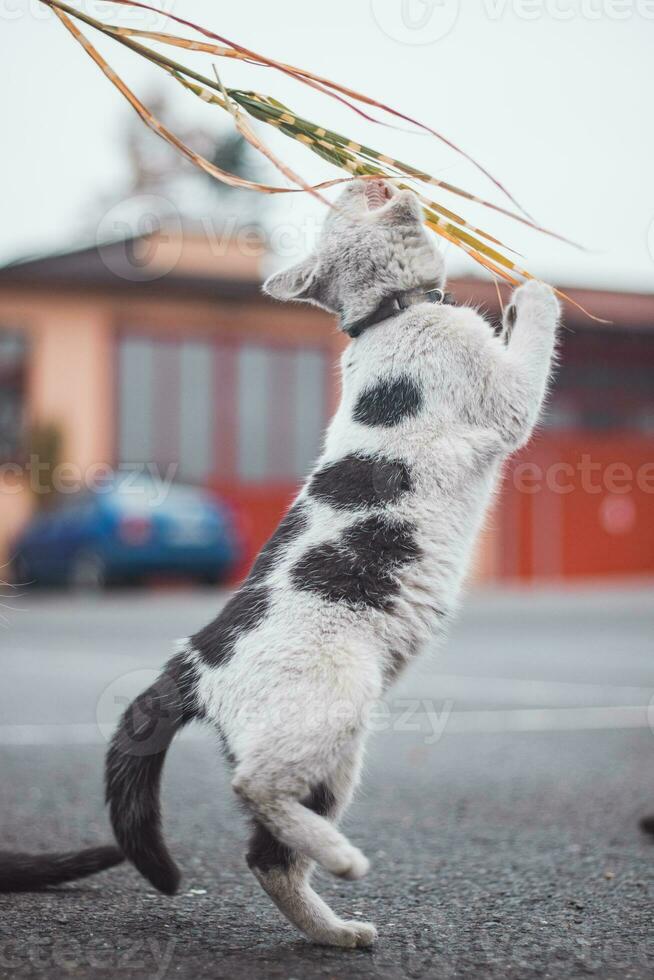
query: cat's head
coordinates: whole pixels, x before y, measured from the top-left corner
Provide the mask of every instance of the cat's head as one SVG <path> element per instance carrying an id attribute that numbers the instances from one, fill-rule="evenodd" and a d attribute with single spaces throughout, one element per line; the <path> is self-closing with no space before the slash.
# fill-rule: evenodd
<path id="1" fill-rule="evenodd" d="M 422 209 L 417 198 L 411 191 L 397 189 L 382 179 L 374 181 L 357 180 L 347 184 L 326 219 L 315 252 L 299 263 L 270 277 L 264 284 L 264 291 L 279 300 L 299 300 L 312 303 L 340 315 L 342 325 L 354 322 L 372 313 L 384 300 L 397 293 L 444 286 L 444 264 L 441 255 L 424 227 Z"/>

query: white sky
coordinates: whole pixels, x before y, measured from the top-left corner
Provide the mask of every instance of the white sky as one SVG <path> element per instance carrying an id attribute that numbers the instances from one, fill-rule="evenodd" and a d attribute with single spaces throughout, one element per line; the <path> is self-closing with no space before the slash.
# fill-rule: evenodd
<path id="1" fill-rule="evenodd" d="M 589 246 L 587 255 L 443 195 L 439 198 L 523 252 L 528 269 L 547 280 L 654 291 L 654 115 L 652 111 L 654 27 L 654 0 L 416 0 L 334 0 L 322 5 L 300 0 L 253 0 L 218 4 L 213 0 L 166 0 L 168 8 L 266 54 L 323 73 L 403 109 L 434 126 L 483 162 L 541 222 Z M 0 261 L 76 244 L 88 206 L 125 180 L 119 135 L 131 109 L 54 17 L 35 0 L 0 0 L 1 129 L 4 147 L 0 164 Z M 283 100 L 297 111 L 473 191 L 501 201 L 491 185 L 467 163 L 430 137 L 396 132 L 367 124 L 344 107 L 275 73 L 224 61 L 221 74 L 227 85 L 258 88 Z M 159 82 L 171 92 L 176 87 L 154 67 L 96 36 L 93 40 L 141 97 L 146 97 Z M 266 126 L 259 132 L 294 167 L 315 181 L 336 174 L 328 165 Z M 273 204 L 277 230 L 314 225 L 321 207 L 302 195 L 282 195 Z M 223 114 L 180 90 L 175 96 L 175 114 L 218 126 Z M 88 0 L 82 8 L 101 17 L 107 9 L 115 22 L 121 8 Z M 151 15 L 122 14 L 124 24 L 154 27 Z M 461 269 L 460 258 L 448 251 L 449 270 Z M 297 235 L 298 253 L 305 246 Z"/>

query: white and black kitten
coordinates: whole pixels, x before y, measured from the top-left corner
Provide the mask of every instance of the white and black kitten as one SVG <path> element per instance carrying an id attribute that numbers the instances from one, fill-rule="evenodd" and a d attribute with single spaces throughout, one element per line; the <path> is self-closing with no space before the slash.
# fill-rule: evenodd
<path id="1" fill-rule="evenodd" d="M 349 183 L 327 220 L 315 255 L 268 280 L 264 289 L 275 298 L 312 302 L 340 315 L 341 328 L 353 338 L 342 358 L 342 401 L 326 433 L 323 453 L 275 534 L 260 553 L 248 577 L 214 621 L 182 644 L 159 678 L 126 712 L 107 755 L 107 798 L 119 848 L 48 857 L 0 863 L 6 889 L 90 873 L 125 856 L 162 892 L 174 893 L 180 877 L 161 836 L 158 791 L 165 753 L 176 732 L 192 719 L 201 719 L 219 734 L 234 772 L 232 786 L 255 820 L 247 864 L 284 915 L 314 941 L 345 947 L 369 946 L 376 938 L 374 925 L 340 919 L 309 886 L 314 861 L 335 875 L 356 880 L 368 872 L 368 860 L 336 826 L 358 781 L 369 712 L 402 667 L 443 634 L 453 614 L 475 540 L 494 489 L 502 461 L 527 441 L 540 412 L 552 363 L 559 308 L 551 288 L 533 281 L 516 290 L 499 337 L 478 311 L 447 302 L 442 259 L 423 228 L 421 208 L 411 191 L 398 192 L 384 181 Z"/>

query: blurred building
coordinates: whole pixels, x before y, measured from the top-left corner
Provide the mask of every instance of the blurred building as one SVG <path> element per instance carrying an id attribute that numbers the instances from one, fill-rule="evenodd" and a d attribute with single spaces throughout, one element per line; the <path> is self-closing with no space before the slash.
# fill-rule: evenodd
<path id="1" fill-rule="evenodd" d="M 58 460 L 84 474 L 101 464 L 146 464 L 160 475 L 209 486 L 232 502 L 240 513 L 252 553 L 267 537 L 319 450 L 321 433 L 339 398 L 335 362 L 344 343 L 330 317 L 311 307 L 274 304 L 260 294 L 262 246 L 244 248 L 233 242 L 221 243 L 219 250 L 203 234 L 158 232 L 135 239 L 20 263 L 0 269 L 0 562 L 6 560 L 12 536 L 35 507 L 33 449 L 45 427 L 60 436 Z M 501 500 L 482 543 L 478 569 L 484 579 L 530 579 L 654 572 L 654 296 L 570 289 L 572 297 L 613 325 L 597 324 L 570 306 L 562 339 L 561 363 L 544 426 L 527 450 L 509 464 Z M 494 286 L 471 278 L 449 284 L 461 301 L 474 301 L 497 315 L 498 301 Z"/>

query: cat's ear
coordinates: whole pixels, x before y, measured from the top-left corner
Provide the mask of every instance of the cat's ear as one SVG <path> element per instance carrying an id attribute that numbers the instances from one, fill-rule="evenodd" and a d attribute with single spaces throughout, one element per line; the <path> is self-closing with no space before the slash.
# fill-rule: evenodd
<path id="1" fill-rule="evenodd" d="M 323 306 L 320 294 L 320 284 L 317 269 L 317 260 L 315 254 L 310 256 L 298 263 L 269 277 L 263 284 L 263 291 L 274 298 L 283 301 L 293 300 L 310 302 Z"/>

